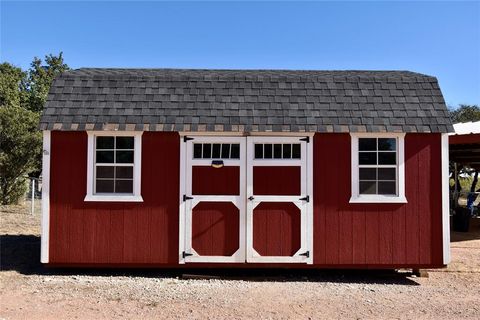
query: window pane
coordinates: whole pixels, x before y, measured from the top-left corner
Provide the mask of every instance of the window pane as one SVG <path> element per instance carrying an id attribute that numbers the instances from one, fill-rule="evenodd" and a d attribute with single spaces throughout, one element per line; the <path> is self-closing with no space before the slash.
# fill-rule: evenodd
<path id="1" fill-rule="evenodd" d="M 134 137 L 116 137 L 116 148 L 119 149 L 134 149 Z"/>
<path id="2" fill-rule="evenodd" d="M 202 158 L 202 144 L 198 144 L 198 143 L 193 145 L 193 155 L 194 159 L 197 159 Z"/>
<path id="3" fill-rule="evenodd" d="M 376 181 L 360 181 L 359 186 L 359 193 L 362 194 L 375 194 L 376 192 Z"/>
<path id="4" fill-rule="evenodd" d="M 396 169 L 394 168 L 379 168 L 378 171 L 378 180 L 396 180 Z"/>
<path id="5" fill-rule="evenodd" d="M 210 159 L 211 157 L 211 144 L 203 144 L 203 158 L 206 159 Z"/>
<path id="6" fill-rule="evenodd" d="M 114 137 L 97 137 L 96 140 L 96 149 L 113 149 L 114 147 Z"/>
<path id="7" fill-rule="evenodd" d="M 263 144 L 256 144 L 254 145 L 255 151 L 255 158 L 258 159 L 262 159 L 263 157 Z"/>
<path id="8" fill-rule="evenodd" d="M 381 165 L 392 165 L 396 164 L 396 152 L 379 152 L 378 155 L 378 164 Z"/>
<path id="9" fill-rule="evenodd" d="M 114 161 L 114 152 L 112 151 L 97 151 L 96 154 L 96 163 L 113 163 Z"/>
<path id="10" fill-rule="evenodd" d="M 274 158 L 277 159 L 281 159 L 282 157 L 282 145 L 280 144 L 274 144 Z"/>
<path id="11" fill-rule="evenodd" d="M 271 159 L 272 157 L 272 144 L 264 144 L 264 159 Z"/>
<path id="12" fill-rule="evenodd" d="M 115 193 L 133 193 L 133 180 L 116 180 L 115 183 Z"/>
<path id="13" fill-rule="evenodd" d="M 291 157 L 291 151 L 292 145 L 290 144 L 283 144 L 283 158 L 286 159 L 290 159 Z"/>
<path id="14" fill-rule="evenodd" d="M 96 169 L 96 177 L 99 178 L 114 178 L 114 167 L 110 166 L 97 166 Z"/>
<path id="15" fill-rule="evenodd" d="M 373 151 L 377 150 L 376 147 L 376 138 L 359 138 L 359 151 Z"/>
<path id="16" fill-rule="evenodd" d="M 238 144 L 232 144 L 231 147 L 231 159 L 239 159 L 240 157 L 240 145 Z"/>
<path id="17" fill-rule="evenodd" d="M 360 168 L 359 171 L 359 176 L 360 180 L 376 180 L 377 173 L 376 170 L 378 169 L 374 168 Z"/>
<path id="18" fill-rule="evenodd" d="M 379 138 L 378 141 L 378 150 L 395 151 L 396 151 L 396 139 L 394 138 Z"/>
<path id="19" fill-rule="evenodd" d="M 378 184 L 378 194 L 387 195 L 395 195 L 396 193 L 396 182 L 391 181 L 393 182 L 387 181 L 389 182 L 379 181 Z"/>
<path id="20" fill-rule="evenodd" d="M 134 152 L 132 151 L 116 151 L 116 163 L 133 163 L 134 161 Z"/>
<path id="21" fill-rule="evenodd" d="M 117 179 L 120 178 L 125 178 L 132 179 L 133 177 L 133 167 L 129 167 L 115 167 L 116 173 L 116 175 L 115 175 Z"/>
<path id="22" fill-rule="evenodd" d="M 221 153 L 222 151 L 221 157 L 224 159 L 228 159 L 230 156 L 230 144 L 222 144 L 222 149 Z"/>
<path id="23" fill-rule="evenodd" d="M 220 144 L 213 144 L 212 153 L 212 158 L 216 158 L 216 159 L 220 158 Z"/>
<path id="24" fill-rule="evenodd" d="M 292 158 L 295 159 L 299 159 L 301 158 L 300 145 L 301 144 L 293 144 L 292 147 Z"/>
<path id="25" fill-rule="evenodd" d="M 114 191 L 114 180 L 98 180 L 97 178 L 96 183 L 96 193 L 113 193 Z"/>
<path id="26" fill-rule="evenodd" d="M 359 152 L 359 164 L 362 165 L 376 165 L 377 163 L 377 153 L 375 152 Z"/>

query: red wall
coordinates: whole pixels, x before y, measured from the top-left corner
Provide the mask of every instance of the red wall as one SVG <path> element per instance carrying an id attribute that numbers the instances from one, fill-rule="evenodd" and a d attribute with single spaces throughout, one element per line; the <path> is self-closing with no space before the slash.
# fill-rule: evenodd
<path id="1" fill-rule="evenodd" d="M 315 134 L 314 142 L 314 263 L 324 265 L 442 265 L 442 220 L 441 197 L 441 134 L 407 134 L 405 138 L 405 179 L 407 204 L 349 204 L 351 181 L 351 155 L 350 136 L 346 134 Z"/>
<path id="2" fill-rule="evenodd" d="M 158 133 L 144 132 L 142 140 L 142 189 L 143 203 L 117 203 L 83 202 L 86 193 L 87 137 L 86 132 L 52 132 L 50 198 L 50 264 L 155 265 L 173 266 L 178 264 L 179 136 L 175 133 Z M 442 266 L 441 186 L 440 149 L 441 138 L 439 134 L 407 134 L 405 139 L 406 183 L 407 204 L 349 204 L 350 192 L 350 136 L 346 134 L 329 134 L 315 134 L 314 140 L 314 262 L 317 267 L 342 266 L 346 267 L 433 266 Z M 296 264 L 293 267 L 310 267 Z M 263 264 L 250 266 L 267 266 Z"/>
<path id="3" fill-rule="evenodd" d="M 63 132 L 53 131 L 51 139 L 50 226 L 50 263 L 168 263 L 173 264 L 178 262 L 178 211 L 179 189 L 179 136 L 175 133 L 156 133 L 144 132 L 142 139 L 142 193 L 144 203 L 117 203 L 83 202 L 86 193 L 87 147 L 87 134 L 83 132 Z"/>

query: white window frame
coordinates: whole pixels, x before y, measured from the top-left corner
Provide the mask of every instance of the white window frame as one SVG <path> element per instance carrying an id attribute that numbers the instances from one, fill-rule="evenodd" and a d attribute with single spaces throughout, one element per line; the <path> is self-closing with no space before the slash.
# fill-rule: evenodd
<path id="1" fill-rule="evenodd" d="M 141 195 L 141 164 L 142 136 L 143 132 L 139 132 L 95 131 L 88 131 L 87 173 L 87 192 L 84 201 L 88 202 L 92 201 L 103 202 L 143 202 L 143 199 Z M 95 139 L 100 136 L 111 136 L 116 137 L 121 136 L 125 137 L 126 136 L 134 137 L 134 154 L 133 177 L 133 194 L 118 193 L 100 194 L 94 194 L 95 172 Z"/>
<path id="2" fill-rule="evenodd" d="M 407 200 L 405 196 L 405 175 L 404 152 L 404 141 L 405 133 L 351 133 L 351 194 L 350 203 L 407 203 Z M 397 138 L 397 144 L 397 195 L 368 195 L 359 193 L 359 165 L 358 161 L 359 145 L 359 138 Z"/>

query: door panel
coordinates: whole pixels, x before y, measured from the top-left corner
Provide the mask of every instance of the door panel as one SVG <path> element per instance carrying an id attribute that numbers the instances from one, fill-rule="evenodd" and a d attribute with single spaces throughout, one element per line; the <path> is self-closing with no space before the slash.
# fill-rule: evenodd
<path id="1" fill-rule="evenodd" d="M 256 195 L 301 195 L 301 166 L 273 166 L 269 167 L 265 166 L 253 166 L 253 193 Z"/>
<path id="2" fill-rule="evenodd" d="M 311 252 L 308 230 L 308 207 L 309 197 L 307 193 L 307 143 L 299 137 L 247 137 L 247 262 L 258 263 L 311 263 Z"/>
<path id="3" fill-rule="evenodd" d="M 294 204 L 290 202 L 261 202 L 253 211 L 253 247 L 258 254 L 262 256 L 292 256 L 300 250 L 301 244 L 301 213 L 299 208 Z M 275 230 L 275 232 L 270 231 Z"/>
<path id="4" fill-rule="evenodd" d="M 240 195 L 240 166 L 226 166 L 219 168 L 214 168 L 210 166 L 193 166 L 192 171 L 192 194 L 197 195 Z"/>
<path id="5" fill-rule="evenodd" d="M 193 209 L 192 216 L 192 247 L 196 253 L 202 256 L 232 256 L 239 248 L 239 226 L 240 222 L 239 209 L 230 202 L 205 202 L 198 203 Z"/>
<path id="6" fill-rule="evenodd" d="M 185 153 L 185 184 L 183 201 L 185 210 L 184 232 L 180 232 L 184 250 L 180 258 L 180 263 L 197 262 L 213 263 L 218 262 L 245 262 L 245 168 L 243 164 L 245 160 L 245 138 L 239 137 L 195 137 L 186 142 Z"/>
<path id="7" fill-rule="evenodd" d="M 180 207 L 180 263 L 246 263 L 312 263 L 312 222 L 309 184 L 307 163 L 311 163 L 311 153 L 308 148 L 306 139 L 299 137 L 227 137 L 205 136 L 189 138 L 182 141 L 181 156 L 184 160 L 181 175 L 183 182 L 181 186 L 182 195 Z"/>

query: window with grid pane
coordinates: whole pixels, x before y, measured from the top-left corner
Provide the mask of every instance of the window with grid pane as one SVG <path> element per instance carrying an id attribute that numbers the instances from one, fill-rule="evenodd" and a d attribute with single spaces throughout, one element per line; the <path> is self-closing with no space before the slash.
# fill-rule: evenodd
<path id="1" fill-rule="evenodd" d="M 254 143 L 254 158 L 257 159 L 301 159 L 301 147 L 299 143 L 264 143 Z"/>
<path id="2" fill-rule="evenodd" d="M 240 144 L 236 143 L 194 143 L 193 148 L 193 158 L 196 159 L 240 159 Z"/>
<path id="3" fill-rule="evenodd" d="M 358 143 L 358 164 L 359 188 L 358 190 L 360 195 L 398 195 L 398 160 L 397 138 L 359 138 Z"/>
<path id="4" fill-rule="evenodd" d="M 95 139 L 95 194 L 133 194 L 134 174 L 134 156 L 135 146 L 134 137 L 128 136 L 96 136 Z"/>

